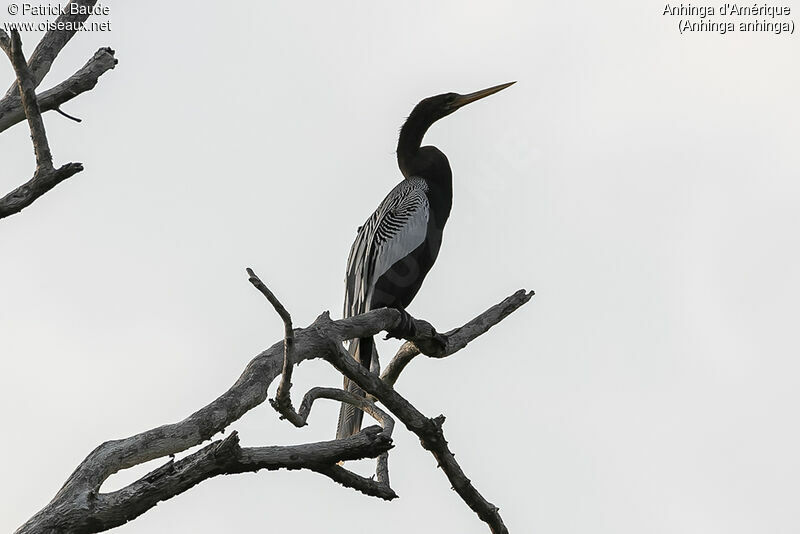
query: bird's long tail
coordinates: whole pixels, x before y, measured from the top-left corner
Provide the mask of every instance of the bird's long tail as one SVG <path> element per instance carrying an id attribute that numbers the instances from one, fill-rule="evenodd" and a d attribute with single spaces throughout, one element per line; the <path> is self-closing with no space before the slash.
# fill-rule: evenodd
<path id="1" fill-rule="evenodd" d="M 362 338 L 352 340 L 349 347 L 349 353 L 360 363 L 365 367 L 377 373 L 379 372 L 378 357 L 377 351 L 372 337 Z M 360 431 L 364 412 L 350 404 L 342 403 L 340 410 L 336 436 L 337 439 L 346 438 Z M 364 398 L 365 394 L 362 389 L 345 377 L 343 387 L 347 391 Z"/>

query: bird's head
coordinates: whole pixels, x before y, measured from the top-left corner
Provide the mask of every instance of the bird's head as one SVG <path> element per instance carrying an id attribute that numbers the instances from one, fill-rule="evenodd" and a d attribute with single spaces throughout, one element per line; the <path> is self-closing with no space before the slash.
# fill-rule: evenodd
<path id="1" fill-rule="evenodd" d="M 404 176 L 419 176 L 427 174 L 433 175 L 439 173 L 444 169 L 449 173 L 449 165 L 445 156 L 439 150 L 432 147 L 423 147 L 428 150 L 421 149 L 422 140 L 429 127 L 438 120 L 451 114 L 463 106 L 489 96 L 510 86 L 516 82 L 510 82 L 467 94 L 447 93 L 427 98 L 418 103 L 412 111 L 400 131 L 397 152 L 398 164 Z"/>
<path id="2" fill-rule="evenodd" d="M 468 104 L 491 95 L 514 84 L 516 82 L 511 82 L 499 85 L 464 95 L 456 93 L 446 93 L 434 96 L 424 99 L 416 105 L 409 118 L 418 117 L 426 122 L 430 125 L 434 122 L 446 116 L 451 114 L 460 108 Z"/>

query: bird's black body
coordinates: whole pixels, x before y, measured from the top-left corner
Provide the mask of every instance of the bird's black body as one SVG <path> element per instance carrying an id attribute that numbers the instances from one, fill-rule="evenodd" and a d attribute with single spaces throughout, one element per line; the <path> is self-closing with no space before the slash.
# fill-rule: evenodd
<path id="1" fill-rule="evenodd" d="M 411 303 L 438 255 L 445 225 L 449 217 L 452 204 L 452 174 L 447 157 L 437 147 L 421 146 L 424 135 L 434 122 L 468 103 L 503 89 L 511 84 L 499 86 L 467 95 L 449 93 L 427 98 L 416 106 L 401 129 L 397 152 L 398 165 L 405 179 L 396 186 L 359 230 L 348 259 L 344 316 L 348 317 L 383 307 L 391 307 L 403 310 Z M 377 353 L 372 337 L 352 340 L 349 351 L 354 358 L 367 368 L 378 371 Z M 336 438 L 348 437 L 360 429 L 363 412 L 350 405 L 342 404 Z M 359 388 L 345 379 L 345 390 L 363 395 Z"/>

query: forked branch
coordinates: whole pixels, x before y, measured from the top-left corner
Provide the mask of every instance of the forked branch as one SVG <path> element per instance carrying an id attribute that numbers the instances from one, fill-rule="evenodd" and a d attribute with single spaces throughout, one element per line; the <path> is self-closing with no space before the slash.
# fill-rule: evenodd
<path id="1" fill-rule="evenodd" d="M 302 401 L 299 412 L 294 409 L 290 396 L 292 371 L 294 366 L 293 359 L 294 336 L 290 314 L 276 297 L 252 270 L 248 268 L 249 281 L 268 299 L 284 323 L 284 357 L 282 374 L 275 398 L 270 400 L 273 407 L 281 414 L 281 418 L 287 419 L 297 427 L 305 426 L 313 404 L 319 398 L 331 399 L 354 405 L 375 419 L 382 425 L 386 437 L 390 440 L 394 425 L 393 419 L 376 405 L 371 399 L 360 397 L 350 392 L 341 389 L 327 388 L 314 388 L 307 392 Z M 384 452 L 377 458 L 375 490 L 380 492 L 380 497 L 389 500 L 397 496 L 390 486 L 388 470 L 388 452 Z M 326 474 L 336 474 L 344 485 L 349 485 L 343 481 L 358 481 L 362 483 L 356 488 L 362 491 L 361 486 L 366 479 L 340 466 L 331 466 Z"/>
<path id="2" fill-rule="evenodd" d="M 430 420 L 376 375 L 363 368 L 344 350 L 343 341 L 395 330 L 401 321 L 401 313 L 392 309 L 379 309 L 355 317 L 334 321 L 325 312 L 306 328 L 292 330 L 288 313 L 284 316 L 285 338 L 255 357 L 228 391 L 212 402 L 181 421 L 157 427 L 125 439 L 105 442 L 92 451 L 76 469 L 50 503 L 18 529 L 18 533 L 60 532 L 85 533 L 104 531 L 140 515 L 160 501 L 176 496 L 202 481 L 215 476 L 264 469 L 309 469 L 365 494 L 389 500 L 396 496 L 389 486 L 385 454 L 392 447 L 391 434 L 393 423 L 390 412 L 419 437 L 424 447 L 431 451 L 453 487 L 471 508 L 496 532 L 507 532 L 495 506 L 484 499 L 467 478 L 449 450 L 441 429 L 442 417 Z M 266 400 L 268 387 L 287 365 L 287 353 L 291 363 L 288 368 L 308 359 L 324 358 L 379 401 L 387 410 L 379 409 L 375 403 L 336 389 L 314 388 L 306 394 L 296 413 L 298 423 L 305 424 L 315 400 L 321 398 L 354 403 L 372 415 L 383 427 L 373 426 L 345 439 L 283 447 L 241 448 L 234 433 L 178 460 L 169 460 L 160 468 L 120 490 L 108 493 L 101 492 L 101 486 L 113 473 L 156 459 L 178 454 L 211 439 L 247 412 Z M 455 353 L 528 300 L 532 294 L 522 292 L 505 300 L 505 306 L 491 308 L 450 335 L 443 355 Z M 338 462 L 361 458 L 378 458 L 377 480 L 363 477 L 343 468 Z M 432 341 L 436 331 L 427 322 L 414 319 L 417 335 L 411 340 L 418 348 L 427 347 L 441 352 L 441 346 Z M 290 389 L 288 379 L 284 376 L 287 399 Z M 290 413 L 284 403 L 280 413 Z M 284 342 L 291 336 L 293 343 Z"/>
<path id="3" fill-rule="evenodd" d="M 442 429 L 445 418 L 442 414 L 434 419 L 427 418 L 409 402 L 392 389 L 392 385 L 407 364 L 415 356 L 424 350 L 432 351 L 431 356 L 441 358 L 455 353 L 532 298 L 533 293 L 521 290 L 463 326 L 447 333 L 444 349 L 432 342 L 434 338 L 441 339 L 431 325 L 423 321 L 415 320 L 417 334 L 410 346 L 404 346 L 393 362 L 394 366 L 387 375 L 391 383 L 369 371 L 355 361 L 343 347 L 342 342 L 353 337 L 350 333 L 339 339 L 329 339 L 329 349 L 323 357 L 345 376 L 356 383 L 373 398 L 378 400 L 402 421 L 407 427 L 419 437 L 422 445 L 433 454 L 455 490 L 477 515 L 488 524 L 493 533 L 508 533 L 497 508 L 483 497 L 466 476 L 450 450 Z M 293 410 L 289 396 L 294 341 L 290 315 L 273 294 L 251 270 L 247 269 L 251 283 L 267 297 L 283 320 L 286 334 L 284 360 L 284 370 L 278 392 L 272 405 L 285 417 L 298 426 L 305 425 L 305 417 Z M 377 409 L 370 399 L 361 399 L 361 405 L 355 404 L 371 415 L 371 411 Z M 354 404 L 348 397 L 354 396 L 344 391 L 332 390 L 340 394 L 341 400 Z M 389 453 L 385 453 L 379 458 L 378 475 L 381 475 L 381 460 L 386 461 Z"/>
<path id="4" fill-rule="evenodd" d="M 102 48 L 75 74 L 60 84 L 37 96 L 36 90 L 57 56 L 74 34 L 78 24 L 83 23 L 89 16 L 89 10 L 85 9 L 73 15 L 70 5 L 76 4 L 89 9 L 97 0 L 73 0 L 65 7 L 65 14 L 59 16 L 54 25 L 55 29 L 48 31 L 39 43 L 29 61 L 25 60 L 20 37 L 17 29 L 12 29 L 10 35 L 0 28 L 0 46 L 9 58 L 14 70 L 16 81 L 0 101 L 0 132 L 27 118 L 36 157 L 36 168 L 32 178 L 0 199 L 0 219 L 18 213 L 65 180 L 83 170 L 82 163 L 68 163 L 58 168 L 54 168 L 41 112 L 54 109 L 61 111 L 59 106 L 77 95 L 92 89 L 101 75 L 114 67 L 117 61 L 111 48 Z"/>

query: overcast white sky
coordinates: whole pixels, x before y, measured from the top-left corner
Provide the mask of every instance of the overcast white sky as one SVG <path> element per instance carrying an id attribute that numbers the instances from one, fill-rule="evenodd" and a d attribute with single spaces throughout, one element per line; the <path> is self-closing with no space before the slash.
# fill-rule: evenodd
<path id="1" fill-rule="evenodd" d="M 454 173 L 454 206 L 439 259 L 409 311 L 447 331 L 521 287 L 537 290 L 534 300 L 453 359 L 414 361 L 397 388 L 429 416 L 446 413 L 448 440 L 466 472 L 515 533 L 670 534 L 797 533 L 800 529 L 800 432 L 797 425 L 799 261 L 800 82 L 797 35 L 678 34 L 676 18 L 662 16 L 664 4 L 650 1 L 460 2 L 261 2 L 205 5 L 195 2 L 110 2 L 111 32 L 81 34 L 71 41 L 42 86 L 48 88 L 76 70 L 100 46 L 113 46 L 121 63 L 92 91 L 63 106 L 81 125 L 49 112 L 44 116 L 56 162 L 82 161 L 87 169 L 20 214 L 0 221 L 0 401 L 5 408 L 0 493 L 0 531 L 10 532 L 49 501 L 76 465 L 99 443 L 181 419 L 225 390 L 254 355 L 281 337 L 280 321 L 248 283 L 243 269 L 252 265 L 304 327 L 326 308 L 340 315 L 346 257 L 356 229 L 400 177 L 394 157 L 397 129 L 418 99 L 445 91 L 467 92 L 511 80 L 519 83 L 438 123 L 425 139 L 448 154 Z M 399 499 L 389 504 L 346 490 L 311 472 L 260 473 L 213 479 L 150 511 L 119 533 L 304 532 L 439 532 L 482 533 L 488 530 L 457 497 L 429 454 L 400 427 L 389 465 Z M 234 425 L 247 445 L 305 442 L 333 437 L 337 406 L 319 406 L 306 429 L 294 429 L 264 404 Z M 3 194 L 31 176 L 33 160 L 27 128 L 23 123 L 0 135 L 0 188 Z M 338 385 L 341 379 L 325 363 L 313 361 L 295 373 L 296 395 L 314 385 Z M 117 488 L 143 472 L 121 473 L 107 483 Z M 0 86 L 12 83 L 11 67 L 0 60 Z M 23 34 L 28 54 L 41 35 Z M 382 348 L 384 364 L 394 344 Z"/>

